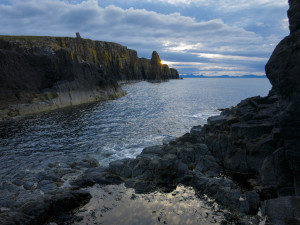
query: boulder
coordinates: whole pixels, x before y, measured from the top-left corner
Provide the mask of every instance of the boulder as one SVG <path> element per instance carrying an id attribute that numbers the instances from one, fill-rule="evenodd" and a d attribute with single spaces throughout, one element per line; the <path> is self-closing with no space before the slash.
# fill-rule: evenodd
<path id="1" fill-rule="evenodd" d="M 209 125 L 213 125 L 222 123 L 226 121 L 226 117 L 225 115 L 221 115 L 219 116 L 213 116 L 208 118 L 207 120 L 207 124 Z"/>
<path id="2" fill-rule="evenodd" d="M 300 197 L 279 197 L 279 198 L 268 200 L 266 203 L 266 214 L 271 224 L 276 225 L 281 225 L 288 224 L 295 225 L 300 224 Z"/>
<path id="3" fill-rule="evenodd" d="M 274 124 L 270 122 L 267 123 L 267 122 L 252 124 L 251 124 L 243 122 L 242 123 L 238 123 L 232 124 L 231 129 L 231 138 L 235 139 L 242 138 L 254 139 L 266 134 L 270 134 L 274 126 Z"/>

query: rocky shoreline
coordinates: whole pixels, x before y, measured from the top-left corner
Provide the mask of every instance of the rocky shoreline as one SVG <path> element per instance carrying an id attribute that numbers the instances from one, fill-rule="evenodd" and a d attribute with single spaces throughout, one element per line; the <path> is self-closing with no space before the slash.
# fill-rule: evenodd
<path id="1" fill-rule="evenodd" d="M 1 202 L 0 224 L 42 224 L 50 221 L 60 224 L 73 220 L 69 210 L 80 207 L 89 201 L 91 197 L 88 191 L 81 189 L 98 185 L 118 185 L 124 183 L 127 188 L 134 188 L 135 192 L 140 194 L 149 193 L 159 190 L 165 192 L 173 191 L 179 185 L 191 186 L 201 196 L 206 195 L 219 204 L 221 210 L 230 210 L 221 224 L 258 224 L 265 218 L 267 224 L 299 224 L 300 200 L 294 190 L 299 187 L 294 186 L 292 172 L 284 161 L 284 156 L 281 151 L 284 141 L 280 136 L 280 131 L 277 116 L 281 113 L 277 95 L 272 90 L 267 97 L 254 97 L 244 100 L 235 107 L 223 110 L 220 116 L 210 117 L 206 125 L 193 127 L 191 132 L 172 140 L 165 140 L 163 145 L 145 148 L 140 155 L 133 159 L 124 159 L 112 162 L 108 167 L 99 167 L 97 161 L 91 158 L 69 164 L 49 165 L 47 171 L 38 173 L 33 180 L 24 182 L 25 172 L 17 178 L 10 184 L 6 183 L 6 190 L 2 185 L 1 190 L 5 191 L 6 196 Z M 18 187 L 23 187 L 27 192 L 27 198 L 16 202 L 13 191 Z M 84 171 L 80 176 L 79 170 Z"/>
<path id="2" fill-rule="evenodd" d="M 137 52 L 115 43 L 96 41 L 81 38 L 78 32 L 76 38 L 62 37 L 15 36 L 0 36 L 0 121 L 16 117 L 87 103 L 99 101 L 115 99 L 126 94 L 118 83 L 139 80 L 156 81 L 172 79 L 178 79 L 179 75 L 177 70 L 162 64 L 157 51 L 153 51 L 151 59 L 142 58 L 138 58 Z"/>
<path id="3" fill-rule="evenodd" d="M 134 159 L 124 159 L 110 163 L 109 168 L 96 168 L 88 169 L 82 176 L 72 183 L 73 187 L 77 188 L 89 186 L 96 184 L 109 184 L 123 182 L 129 188 L 134 188 L 137 193 L 146 193 L 154 191 L 159 187 L 168 190 L 173 190 L 177 185 L 182 184 L 193 187 L 197 191 L 214 199 L 220 205 L 231 211 L 236 223 L 243 224 L 258 224 L 261 218 L 257 213 L 262 213 L 270 224 L 299 224 L 300 200 L 296 195 L 291 176 L 292 172 L 288 170 L 288 165 L 284 164 L 283 158 L 278 159 L 281 167 L 277 168 L 276 155 L 283 140 L 279 138 L 278 123 L 275 118 L 279 113 L 278 98 L 272 91 L 266 98 L 255 97 L 244 100 L 234 108 L 224 110 L 220 116 L 209 117 L 207 125 L 193 127 L 190 132 L 164 145 L 145 148 L 141 154 Z"/>

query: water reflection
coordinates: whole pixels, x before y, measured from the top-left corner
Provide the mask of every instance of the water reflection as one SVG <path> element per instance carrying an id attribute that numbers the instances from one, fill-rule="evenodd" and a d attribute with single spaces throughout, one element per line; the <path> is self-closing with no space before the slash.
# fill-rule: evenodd
<path id="1" fill-rule="evenodd" d="M 127 157 L 134 157 L 141 152 L 144 147 L 160 144 L 165 136 L 179 136 L 189 131 L 193 125 L 204 124 L 209 116 L 218 114 L 217 109 L 237 104 L 243 98 L 255 95 L 266 95 L 270 87 L 267 79 L 187 79 L 157 84 L 142 82 L 123 86 L 128 95 L 116 100 L 103 103 L 85 105 L 37 115 L 0 124 L 0 179 L 9 179 L 15 174 L 22 170 L 38 168 L 42 170 L 50 163 L 75 161 L 88 155 L 97 159 L 101 165 L 105 165 L 114 160 Z"/>
<path id="2" fill-rule="evenodd" d="M 222 212 L 215 210 L 213 205 L 206 202 L 196 197 L 195 192 L 191 187 L 178 186 L 173 192 L 169 193 L 156 192 L 148 194 L 135 194 L 134 189 L 126 189 L 124 185 L 111 185 L 103 187 L 97 185 L 88 189 L 93 196 L 90 202 L 82 208 L 79 211 L 73 218 L 76 222 L 72 223 L 77 225 L 86 224 L 102 224 L 106 225 L 115 224 L 131 225 L 135 224 L 140 225 L 165 224 L 184 224 L 189 225 L 200 224 L 204 225 L 211 224 L 220 224 L 224 217 Z"/>

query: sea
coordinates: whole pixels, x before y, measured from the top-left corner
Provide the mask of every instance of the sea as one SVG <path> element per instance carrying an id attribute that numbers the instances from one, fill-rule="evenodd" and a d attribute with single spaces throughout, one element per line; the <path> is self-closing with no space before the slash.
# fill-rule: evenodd
<path id="1" fill-rule="evenodd" d="M 51 163 L 70 162 L 86 157 L 96 158 L 100 165 L 107 166 L 111 161 L 124 158 L 134 158 L 147 146 L 162 144 L 162 140 L 167 137 L 177 137 L 189 132 L 193 126 L 205 124 L 208 117 L 220 114 L 219 109 L 235 106 L 243 99 L 254 96 L 266 96 L 272 87 L 267 78 L 254 78 L 244 79 L 238 78 L 203 78 L 195 79 L 172 80 L 160 83 L 152 83 L 144 81 L 121 86 L 128 94 L 118 99 L 99 103 L 88 104 L 12 120 L 12 121 L 0 123 L 0 179 L 8 180 L 20 171 L 41 171 Z"/>

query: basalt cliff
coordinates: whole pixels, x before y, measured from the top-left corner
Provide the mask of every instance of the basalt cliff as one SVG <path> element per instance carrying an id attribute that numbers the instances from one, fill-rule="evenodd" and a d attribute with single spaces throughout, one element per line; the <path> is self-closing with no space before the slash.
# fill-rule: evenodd
<path id="1" fill-rule="evenodd" d="M 8 118 L 20 115 L 24 115 L 85 103 L 106 99 L 112 99 L 123 95 L 124 94 L 119 87 L 118 81 L 145 80 L 162 80 L 175 79 L 179 78 L 177 70 L 170 68 L 166 65 L 162 65 L 159 56 L 156 51 L 153 52 L 151 60 L 144 58 L 138 58 L 137 52 L 115 43 L 108 42 L 94 41 L 87 39 L 83 39 L 78 32 L 76 38 L 62 37 L 14 36 L 0 36 L 0 119 Z"/>

